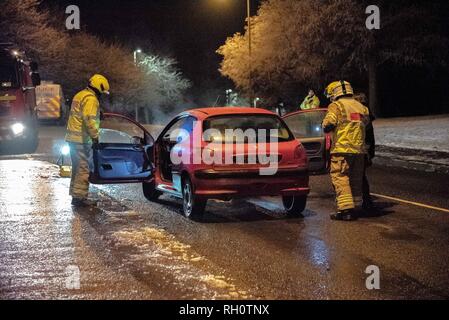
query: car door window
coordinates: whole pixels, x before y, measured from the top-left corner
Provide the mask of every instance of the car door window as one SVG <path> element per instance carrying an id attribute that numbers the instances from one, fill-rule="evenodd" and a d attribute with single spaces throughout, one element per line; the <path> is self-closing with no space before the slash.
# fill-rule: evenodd
<path id="1" fill-rule="evenodd" d="M 102 143 L 130 144 L 145 144 L 145 132 L 139 127 L 135 124 L 125 119 L 117 117 L 106 117 L 100 121 L 100 133 L 99 142 Z"/>
<path id="2" fill-rule="evenodd" d="M 315 138 L 324 137 L 324 133 L 322 129 L 322 123 L 325 116 L 325 112 L 319 111 L 317 112 L 304 112 L 291 115 L 284 118 L 285 122 L 291 130 L 297 139 L 311 138 Z"/>
<path id="3" fill-rule="evenodd" d="M 133 136 L 130 136 L 128 133 L 116 130 L 110 129 L 102 128 L 100 129 L 99 142 L 101 143 L 122 144 L 133 144 L 134 142 Z"/>
<path id="4" fill-rule="evenodd" d="M 174 131 L 179 129 L 182 128 L 183 123 L 185 122 L 186 118 L 180 118 L 169 127 L 164 133 L 164 137 L 170 137 Z"/>
<path id="5" fill-rule="evenodd" d="M 192 134 L 193 130 L 194 123 L 196 119 L 193 117 L 189 116 L 185 117 L 179 119 L 174 123 L 164 132 L 163 136 L 164 140 L 169 140 L 173 143 L 180 142 L 184 140 Z"/>
<path id="6" fill-rule="evenodd" d="M 194 117 L 188 116 L 190 117 L 185 118 L 184 122 L 183 122 L 179 132 L 176 138 L 178 142 L 184 141 L 190 137 L 192 136 L 193 132 L 194 123 L 196 119 Z"/>

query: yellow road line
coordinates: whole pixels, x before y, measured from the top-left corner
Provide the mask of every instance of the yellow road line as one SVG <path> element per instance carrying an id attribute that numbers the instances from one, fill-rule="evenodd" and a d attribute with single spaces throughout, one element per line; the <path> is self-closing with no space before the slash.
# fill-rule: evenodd
<path id="1" fill-rule="evenodd" d="M 449 209 L 442 208 L 428 205 L 416 202 L 405 200 L 393 197 L 383 195 L 372 193 L 372 195 L 377 197 L 382 198 L 399 202 L 416 206 L 434 210 L 443 212 L 448 213 L 449 213 Z"/>

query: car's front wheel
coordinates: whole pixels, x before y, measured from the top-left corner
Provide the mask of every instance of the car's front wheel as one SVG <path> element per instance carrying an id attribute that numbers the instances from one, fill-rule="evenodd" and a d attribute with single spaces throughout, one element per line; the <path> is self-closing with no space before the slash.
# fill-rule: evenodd
<path id="1" fill-rule="evenodd" d="M 162 193 L 156 189 L 155 183 L 154 179 L 152 182 L 144 182 L 143 185 L 143 193 L 146 199 L 150 201 L 156 201 Z"/>
<path id="2" fill-rule="evenodd" d="M 307 201 L 307 196 L 283 196 L 282 199 L 284 207 L 286 211 L 289 216 L 301 216 L 306 207 Z"/>
<path id="3" fill-rule="evenodd" d="M 207 200 L 201 199 L 195 196 L 194 191 L 194 187 L 191 181 L 188 177 L 184 177 L 182 185 L 183 205 L 183 212 L 186 217 L 193 220 L 197 220 L 201 219 L 204 213 L 207 202 Z"/>

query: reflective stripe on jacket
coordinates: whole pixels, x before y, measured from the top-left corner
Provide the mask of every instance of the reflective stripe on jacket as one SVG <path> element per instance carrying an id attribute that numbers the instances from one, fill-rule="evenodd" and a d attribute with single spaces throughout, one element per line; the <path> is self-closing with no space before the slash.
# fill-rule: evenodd
<path id="1" fill-rule="evenodd" d="M 352 98 L 342 98 L 330 104 L 327 113 L 323 122 L 323 128 L 330 127 L 334 128 L 333 132 L 331 154 L 364 154 L 367 152 L 365 139 L 366 131 L 366 127 L 370 122 L 368 108 Z"/>
<path id="2" fill-rule="evenodd" d="M 93 138 L 98 140 L 100 123 L 100 111 L 98 99 L 93 91 L 88 88 L 76 94 L 73 100 L 69 117 L 68 122 L 66 138 L 65 140 L 69 142 L 80 143 L 91 143 Z"/>

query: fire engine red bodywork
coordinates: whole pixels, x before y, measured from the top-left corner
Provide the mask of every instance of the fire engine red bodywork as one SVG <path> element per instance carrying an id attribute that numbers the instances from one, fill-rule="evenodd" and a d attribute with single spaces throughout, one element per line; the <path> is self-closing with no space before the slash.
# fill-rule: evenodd
<path id="1" fill-rule="evenodd" d="M 17 85 L 9 87 L 5 86 L 0 86 L 0 148 L 4 151 L 11 148 L 17 149 L 20 145 L 27 151 L 33 151 L 37 145 L 37 138 L 38 134 L 36 108 L 36 100 L 35 91 L 31 75 L 31 70 L 28 62 L 17 59 L 13 59 L 18 77 L 18 81 Z M 23 134 L 15 135 L 10 126 L 19 123 L 25 127 Z"/>

